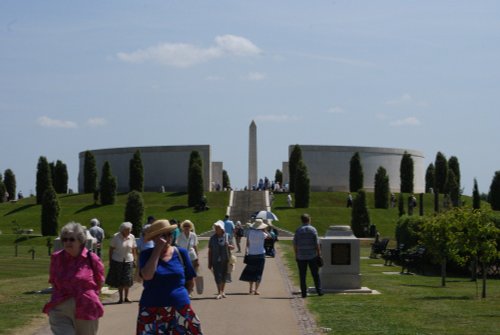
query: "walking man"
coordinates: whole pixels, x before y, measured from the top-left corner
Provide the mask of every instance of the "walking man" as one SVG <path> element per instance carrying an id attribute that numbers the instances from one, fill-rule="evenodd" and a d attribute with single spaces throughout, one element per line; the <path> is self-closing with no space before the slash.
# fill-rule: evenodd
<path id="1" fill-rule="evenodd" d="M 307 297 L 307 288 L 306 284 L 307 266 L 310 269 L 314 282 L 317 294 L 321 296 L 323 295 L 319 274 L 319 270 L 316 259 L 321 253 L 317 231 L 311 224 L 311 217 L 307 214 L 302 214 L 301 219 L 302 225 L 296 231 L 294 235 L 293 241 L 295 256 L 299 271 L 301 293 L 303 298 Z"/>
<path id="2" fill-rule="evenodd" d="M 94 218 L 90 220 L 91 227 L 89 230 L 90 235 L 96 239 L 95 250 L 94 250 L 97 255 L 97 256 L 101 257 L 101 253 L 103 240 L 105 236 L 104 231 L 100 226 L 100 221 L 96 218 Z"/>

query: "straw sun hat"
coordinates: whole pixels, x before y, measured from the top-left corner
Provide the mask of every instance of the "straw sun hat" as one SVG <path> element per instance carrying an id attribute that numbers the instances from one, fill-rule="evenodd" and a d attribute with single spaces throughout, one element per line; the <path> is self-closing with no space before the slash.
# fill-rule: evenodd
<path id="1" fill-rule="evenodd" d="M 169 220 L 163 219 L 154 221 L 151 225 L 146 231 L 144 239 L 147 241 L 149 241 L 153 239 L 157 236 L 165 233 L 169 233 L 176 229 L 178 225 L 174 224 L 170 224 Z"/>
<path id="2" fill-rule="evenodd" d="M 264 223 L 262 219 L 256 219 L 254 223 L 252 224 L 251 228 L 256 229 L 263 229 L 267 228 L 268 225 Z"/>

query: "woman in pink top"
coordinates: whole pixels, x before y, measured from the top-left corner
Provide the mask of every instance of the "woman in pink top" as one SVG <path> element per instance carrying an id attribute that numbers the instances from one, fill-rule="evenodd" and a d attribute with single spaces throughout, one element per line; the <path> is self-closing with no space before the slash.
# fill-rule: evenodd
<path id="1" fill-rule="evenodd" d="M 104 278 L 104 267 L 99 257 L 85 248 L 86 236 L 85 228 L 78 223 L 70 222 L 62 228 L 60 238 L 64 249 L 52 253 L 51 260 L 49 281 L 52 285 L 52 294 L 51 299 L 42 310 L 49 315 L 49 321 L 52 332 L 57 335 L 75 334 L 84 335 L 97 335 L 98 320 L 103 314 L 103 306 L 99 299 L 99 294 Z"/>

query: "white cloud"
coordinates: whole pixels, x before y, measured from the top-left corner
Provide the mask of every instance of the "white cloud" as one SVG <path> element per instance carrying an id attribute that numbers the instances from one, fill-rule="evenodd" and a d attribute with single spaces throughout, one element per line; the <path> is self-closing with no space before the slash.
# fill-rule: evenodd
<path id="1" fill-rule="evenodd" d="M 241 57 L 254 56 L 260 54 L 261 50 L 249 40 L 243 37 L 231 35 L 224 35 L 215 37 L 215 45 L 207 48 L 201 48 L 193 45 L 182 43 L 164 43 L 144 49 L 140 49 L 130 53 L 121 52 L 117 54 L 117 58 L 125 62 L 135 63 L 154 62 L 165 65 L 181 68 L 185 68 L 216 59 L 228 56 L 236 56 Z"/>
<path id="2" fill-rule="evenodd" d="M 248 73 L 248 74 L 245 78 L 246 80 L 253 81 L 258 81 L 263 80 L 266 78 L 266 74 L 264 73 L 254 72 L 250 72 L 252 73 Z"/>
<path id="3" fill-rule="evenodd" d="M 422 123 L 415 117 L 409 117 L 407 118 L 393 121 L 389 124 L 392 126 L 418 126 Z"/>
<path id="4" fill-rule="evenodd" d="M 37 122 L 40 126 L 50 128 L 77 128 L 78 126 L 75 122 L 71 121 L 66 121 L 62 120 L 52 119 L 46 116 L 42 116 L 37 119 Z"/>
<path id="5" fill-rule="evenodd" d="M 260 115 L 255 117 L 254 119 L 255 121 L 272 122 L 277 122 L 281 123 L 286 122 L 294 122 L 299 120 L 299 118 L 295 116 L 293 116 L 282 114 L 280 115 L 271 114 L 267 115 Z"/>
<path id="6" fill-rule="evenodd" d="M 87 120 L 86 124 L 91 127 L 99 127 L 104 126 L 107 124 L 107 120 L 103 118 L 91 118 Z"/>
<path id="7" fill-rule="evenodd" d="M 427 102 L 423 101 L 417 100 L 408 93 L 404 93 L 403 95 L 397 98 L 388 100 L 386 101 L 386 105 L 394 106 L 411 105 L 415 105 L 421 107 L 427 107 Z"/>
<path id="8" fill-rule="evenodd" d="M 389 105 L 399 105 L 408 104 L 413 102 L 413 99 L 410 94 L 406 93 L 400 97 L 386 101 L 386 104 Z"/>
<path id="9" fill-rule="evenodd" d="M 345 110 L 342 108 L 338 106 L 335 106 L 330 108 L 325 112 L 329 113 L 334 114 L 341 114 L 345 113 Z"/>

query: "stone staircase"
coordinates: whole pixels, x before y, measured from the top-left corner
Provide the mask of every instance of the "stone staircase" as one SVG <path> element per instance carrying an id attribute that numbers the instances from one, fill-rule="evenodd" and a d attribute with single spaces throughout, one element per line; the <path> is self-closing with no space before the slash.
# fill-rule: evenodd
<path id="1" fill-rule="evenodd" d="M 232 194 L 232 198 L 229 205 L 227 212 L 233 222 L 240 221 L 241 223 L 245 223 L 249 221 L 252 214 L 258 211 L 263 210 L 269 210 L 268 199 L 269 199 L 267 191 L 233 191 Z"/>

